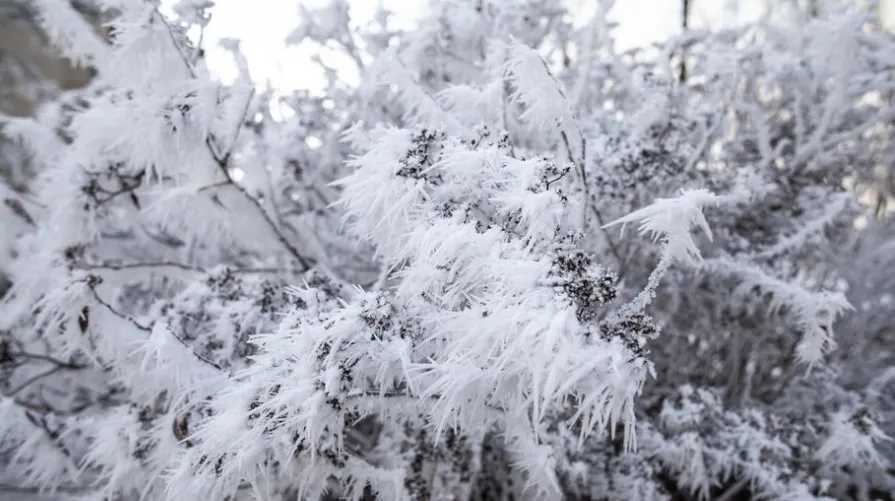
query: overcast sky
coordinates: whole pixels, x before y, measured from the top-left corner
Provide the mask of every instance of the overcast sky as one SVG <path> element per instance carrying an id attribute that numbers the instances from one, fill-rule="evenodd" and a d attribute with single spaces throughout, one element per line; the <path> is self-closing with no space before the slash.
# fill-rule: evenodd
<path id="1" fill-rule="evenodd" d="M 261 84 L 269 80 L 280 90 L 322 87 L 323 78 L 316 66 L 309 62 L 314 49 L 307 47 L 286 48 L 285 39 L 297 25 L 299 5 L 310 7 L 326 4 L 328 0 L 215 0 L 216 5 L 212 10 L 213 18 L 205 34 L 209 65 L 226 82 L 235 77 L 235 70 L 227 53 L 216 49 L 217 43 L 222 38 L 241 39 L 241 48 L 248 60 L 253 79 Z M 616 42 L 622 49 L 663 39 L 680 30 L 680 0 L 617 0 L 611 15 L 619 24 L 616 34 Z M 740 21 L 757 18 L 766 2 L 780 0 L 700 0 L 695 2 L 691 26 L 730 22 L 730 8 L 725 13 L 725 7 L 733 3 L 738 6 L 736 15 Z M 423 11 L 428 0 L 349 0 L 352 18 L 357 24 L 369 20 L 379 3 L 401 15 L 393 21 L 400 24 L 412 23 Z M 895 0 L 880 0 L 884 5 L 884 14 L 891 19 L 895 14 Z M 594 0 L 566 0 L 591 12 Z"/>
<path id="2" fill-rule="evenodd" d="M 326 4 L 326 0 L 216 0 L 212 20 L 205 33 L 205 44 L 208 49 L 208 62 L 225 82 L 235 77 L 228 53 L 214 48 L 222 37 L 241 39 L 241 48 L 247 59 L 253 79 L 260 83 L 269 79 L 278 89 L 315 88 L 322 84 L 322 76 L 310 62 L 311 48 L 286 48 L 284 40 L 298 24 L 298 5 L 310 7 Z M 680 25 L 675 0 L 619 0 L 613 13 L 619 25 L 617 42 L 621 46 L 628 47 L 664 38 Z M 423 12 L 427 0 L 381 0 L 382 4 L 401 15 L 393 21 L 400 24 L 411 23 Z M 361 23 L 371 18 L 379 0 L 350 0 L 352 20 Z"/>

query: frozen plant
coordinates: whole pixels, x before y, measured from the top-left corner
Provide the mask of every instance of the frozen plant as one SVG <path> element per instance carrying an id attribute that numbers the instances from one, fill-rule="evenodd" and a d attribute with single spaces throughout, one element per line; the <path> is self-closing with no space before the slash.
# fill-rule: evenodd
<path id="1" fill-rule="evenodd" d="M 889 212 L 894 42 L 869 12 L 855 7 L 789 23 L 772 17 L 734 29 L 685 33 L 645 52 L 617 53 L 605 0 L 583 27 L 572 25 L 573 11 L 553 0 L 435 0 L 414 30 L 394 30 L 384 9 L 366 26 L 354 26 L 347 1 L 304 10 L 290 41 L 341 53 L 362 76 L 355 88 L 319 58 L 329 82 L 325 93 L 257 91 L 237 42 L 227 41 L 241 75 L 233 86 L 220 85 L 205 69 L 203 47 L 185 34 L 205 29 L 212 3 L 182 0 L 167 19 L 151 1 L 119 0 L 102 2 L 114 14 L 108 42 L 74 22 L 64 0 L 39 1 L 48 35 L 98 74 L 92 86 L 48 104 L 34 119 L 6 119 L 5 129 L 29 148 L 37 169 L 28 198 L 13 194 L 2 217 L 20 219 L 10 270 L 11 287 L 0 306 L 0 455 L 6 484 L 99 500 L 385 500 L 870 499 L 892 487 L 894 407 L 890 401 L 891 329 L 880 294 L 890 292 Z M 275 98 L 295 116 L 274 121 L 269 106 Z M 851 248 L 866 262 L 842 262 Z"/>

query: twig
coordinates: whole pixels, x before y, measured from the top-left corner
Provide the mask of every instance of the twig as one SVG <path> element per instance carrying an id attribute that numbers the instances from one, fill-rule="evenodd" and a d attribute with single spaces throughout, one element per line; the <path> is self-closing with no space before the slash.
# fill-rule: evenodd
<path id="1" fill-rule="evenodd" d="M 573 163 L 577 168 L 582 181 L 582 185 L 584 194 L 584 205 L 583 210 L 582 225 L 585 230 L 587 229 L 587 209 L 589 205 L 597 217 L 601 230 L 608 242 L 611 250 L 618 261 L 621 268 L 623 262 L 619 253 L 603 224 L 601 216 L 590 194 L 585 162 L 586 162 L 586 140 L 582 131 L 578 128 L 581 144 L 581 155 L 580 159 L 576 159 L 571 147 L 568 137 L 565 131 L 561 129 L 560 134 L 564 144 L 569 161 Z M 621 278 L 621 270 L 619 278 Z"/>
<path id="2" fill-rule="evenodd" d="M 199 273 L 208 274 L 212 273 L 208 269 L 201 267 L 175 262 L 137 262 L 133 263 L 112 264 L 108 263 L 77 266 L 76 269 L 87 271 L 117 271 L 141 269 L 166 268 L 172 268 Z M 226 267 L 230 272 L 238 274 L 252 274 L 285 273 L 300 274 L 305 270 L 293 270 L 276 267 L 242 268 L 234 268 Z"/>
<path id="3" fill-rule="evenodd" d="M 229 160 L 247 115 L 256 91 L 253 87 L 246 98 L 242 113 L 239 116 L 237 123 L 235 124 L 233 133 L 229 143 L 226 145 L 227 151 L 220 157 L 221 159 L 219 163 L 229 164 Z"/>
<path id="4" fill-rule="evenodd" d="M 373 285 L 371 289 L 372 292 L 377 292 L 382 290 L 385 286 L 390 275 L 394 268 L 393 266 L 390 266 L 386 263 L 384 263 L 376 280 Z"/>
<path id="5" fill-rule="evenodd" d="M 20 357 L 28 359 L 40 360 L 54 364 L 63 368 L 76 370 L 86 368 L 87 366 L 62 361 L 46 355 L 35 354 L 26 352 L 17 352 L 13 353 L 9 353 L 9 357 L 13 358 Z"/>
<path id="6" fill-rule="evenodd" d="M 227 152 L 223 155 L 218 151 L 212 135 L 206 137 L 205 143 L 212 158 L 225 177 L 226 182 L 236 187 L 240 192 L 258 211 L 266 223 L 274 233 L 277 239 L 300 264 L 306 270 L 311 268 L 309 261 L 303 256 L 299 252 L 286 238 L 258 201 L 253 197 L 240 185 L 234 181 L 229 171 L 229 162 L 233 148 L 229 146 Z M 159 21 L 165 25 L 172 43 L 179 54 L 185 66 L 192 77 L 196 78 L 197 74 L 179 44 L 171 27 L 160 13 L 156 11 Z M 238 122 L 235 128 L 233 141 L 234 145 L 242 126 L 245 114 Z M 244 109 L 244 114 L 248 111 L 254 90 L 253 90 Z"/>
<path id="7" fill-rule="evenodd" d="M 587 178 L 585 165 L 586 151 L 586 141 L 579 128 L 581 147 L 581 156 L 580 160 L 576 160 L 571 148 L 569 140 L 565 131 L 561 129 L 560 134 L 566 149 L 567 155 L 570 162 L 575 165 L 579 173 L 581 179 L 584 196 L 584 205 L 582 208 L 582 225 L 583 229 L 587 229 L 587 207 L 590 203 L 589 187 Z"/>
<path id="8" fill-rule="evenodd" d="M 144 224 L 140 222 L 140 227 L 144 234 L 152 240 L 167 247 L 175 248 L 179 248 L 185 245 L 184 241 L 174 236 L 165 233 L 164 230 L 160 230 L 159 234 L 154 233 Z"/>
<path id="9" fill-rule="evenodd" d="M 230 174 L 226 159 L 218 158 L 212 153 L 213 158 L 226 178 L 228 182 L 235 186 L 244 197 L 248 201 L 255 207 L 283 247 L 285 247 L 289 254 L 293 256 L 306 271 L 311 268 L 309 261 L 292 245 L 270 217 L 257 199 L 253 197 L 240 185 L 235 182 Z M 211 151 L 210 137 L 206 143 Z"/>
<path id="10" fill-rule="evenodd" d="M 4 396 L 9 397 L 14 396 L 32 384 L 39 380 L 49 376 L 64 369 L 65 367 L 60 366 L 56 366 L 50 369 L 39 373 L 29 378 L 25 381 L 9 391 L 10 392 Z"/>
<path id="11" fill-rule="evenodd" d="M 745 487 L 748 482 L 748 479 L 744 477 L 729 487 L 722 495 L 718 497 L 715 501 L 728 501 L 731 499 Z"/>
<path id="12" fill-rule="evenodd" d="M 86 284 L 92 295 L 97 302 L 114 315 L 126 321 L 139 330 L 149 333 L 153 330 L 151 328 L 140 323 L 131 317 L 119 311 L 110 304 L 101 298 L 96 290 L 96 285 L 102 281 L 101 277 L 93 275 L 89 275 L 86 280 Z"/>
<path id="13" fill-rule="evenodd" d="M 22 487 L 4 483 L 0 485 L 0 492 L 12 492 L 26 494 L 42 494 L 42 488 L 38 487 Z M 58 493 L 73 494 L 83 494 L 88 492 L 87 488 L 82 487 L 58 488 L 53 489 Z"/>
<path id="14" fill-rule="evenodd" d="M 441 400 L 443 397 L 437 394 L 430 395 L 426 398 L 406 392 L 408 391 L 395 390 L 383 392 L 374 389 L 372 390 L 362 390 L 358 393 L 349 394 L 345 400 L 353 400 L 376 399 L 384 398 L 400 400 L 405 400 L 411 404 L 417 404 L 426 400 L 435 401 Z M 505 414 L 509 411 L 485 402 L 484 406 L 489 411 L 501 415 Z"/>
<path id="15" fill-rule="evenodd" d="M 54 447 L 60 451 L 70 463 L 69 468 L 75 472 L 79 470 L 78 465 L 71 452 L 60 439 L 60 435 L 58 431 L 53 431 L 48 427 L 45 416 L 36 417 L 29 411 L 25 409 L 24 414 L 28 421 L 43 432 L 46 437 Z"/>
<path id="16" fill-rule="evenodd" d="M 179 54 L 187 69 L 191 77 L 196 78 L 197 74 L 189 59 L 178 42 L 177 41 L 176 36 L 171 26 L 160 12 L 157 9 L 154 13 L 161 24 L 165 26 L 174 47 Z"/>
<path id="17" fill-rule="evenodd" d="M 197 359 L 206 364 L 212 367 L 220 372 L 225 372 L 223 368 L 218 364 L 204 356 L 195 351 L 188 342 L 176 333 L 169 327 L 167 330 L 175 339 L 189 350 Z"/>
<path id="18" fill-rule="evenodd" d="M 619 266 L 618 281 L 621 281 L 625 275 L 627 260 L 623 259 L 618 249 L 610 235 L 606 227 L 601 214 L 595 203 L 591 203 L 590 206 L 597 220 L 599 226 L 606 240 L 611 252 L 618 262 Z"/>
<path id="19" fill-rule="evenodd" d="M 691 157 L 686 166 L 685 172 L 691 172 L 702 157 L 712 138 L 713 138 L 723 122 L 723 117 L 719 117 L 711 127 L 705 132 L 698 145 L 696 150 Z"/>
<path id="20" fill-rule="evenodd" d="M 27 223 L 32 226 L 37 226 L 34 220 L 27 211 L 24 207 L 22 203 L 15 199 L 9 198 L 4 200 L 4 204 L 17 216 L 23 220 Z"/>
<path id="21" fill-rule="evenodd" d="M 86 283 L 93 296 L 96 301 L 114 315 L 126 321 L 143 332 L 152 333 L 152 327 L 143 325 L 131 317 L 117 310 L 110 304 L 101 298 L 95 288 L 95 286 L 101 278 L 96 276 L 90 275 Z M 190 351 L 195 358 L 220 372 L 224 372 L 221 366 L 195 351 L 196 350 L 181 337 L 175 333 L 169 328 L 168 332 L 189 351 Z"/>
<path id="22" fill-rule="evenodd" d="M 691 6 L 690 0 L 682 0 L 682 17 L 681 21 L 682 34 L 686 36 L 689 26 L 689 22 Z M 687 53 L 685 44 L 681 44 L 681 51 L 679 67 L 679 82 L 682 83 L 686 82 L 687 78 L 687 74 L 686 57 Z"/>
<path id="23" fill-rule="evenodd" d="M 200 187 L 196 192 L 199 193 L 217 188 L 231 185 L 230 181 L 223 181 L 217 182 L 212 184 Z"/>
<path id="24" fill-rule="evenodd" d="M 150 268 L 175 268 L 187 271 L 206 273 L 207 271 L 202 268 L 175 262 L 144 262 L 138 263 L 112 264 L 108 263 L 84 265 L 76 268 L 87 271 L 98 271 L 102 270 L 119 271 L 131 269 Z"/>

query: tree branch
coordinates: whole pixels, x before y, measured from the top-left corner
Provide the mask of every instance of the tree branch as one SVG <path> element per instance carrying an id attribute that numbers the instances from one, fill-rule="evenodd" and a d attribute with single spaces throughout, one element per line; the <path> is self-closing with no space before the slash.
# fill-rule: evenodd
<path id="1" fill-rule="evenodd" d="M 248 193 L 245 188 L 234 181 L 230 173 L 229 161 L 237 138 L 240 131 L 254 91 L 254 89 L 246 102 L 242 116 L 235 127 L 233 140 L 227 152 L 222 154 L 218 150 L 213 135 L 209 134 L 206 138 L 205 143 L 212 158 L 223 174 L 227 183 L 235 186 L 247 201 L 256 208 L 267 225 L 273 232 L 280 243 L 300 264 L 306 270 L 310 269 L 311 265 L 308 259 L 301 255 L 297 248 L 292 245 L 257 200 Z M 162 14 L 157 11 L 155 13 L 159 20 L 165 25 L 171 41 L 181 58 L 185 66 L 193 78 L 197 77 L 196 72 L 187 58 L 176 38 L 172 28 Z"/>
<path id="2" fill-rule="evenodd" d="M 149 333 L 152 333 L 152 327 L 143 325 L 130 316 L 119 311 L 110 304 L 102 299 L 96 290 L 95 286 L 102 281 L 101 277 L 94 275 L 89 275 L 86 281 L 87 286 L 95 300 L 107 310 L 119 318 L 126 321 L 139 330 Z M 193 355 L 196 359 L 220 372 L 225 372 L 221 366 L 195 351 L 195 349 L 182 338 L 169 328 L 168 332 Z"/>

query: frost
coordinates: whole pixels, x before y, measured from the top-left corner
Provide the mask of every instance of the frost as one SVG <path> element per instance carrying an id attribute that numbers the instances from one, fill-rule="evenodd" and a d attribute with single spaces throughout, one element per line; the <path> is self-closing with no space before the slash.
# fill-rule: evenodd
<path id="1" fill-rule="evenodd" d="M 211 1 L 180 0 L 169 19 L 143 0 L 100 1 L 110 31 L 101 37 L 68 2 L 41 0 L 32 4 L 49 39 L 97 75 L 85 88 L 51 92 L 35 117 L 0 119 L 0 252 L 0 486 L 98 500 L 561 500 L 865 500 L 891 489 L 895 403 L 892 398 L 893 221 L 890 208 L 893 39 L 857 6 L 796 17 L 790 1 L 753 24 L 688 32 L 643 51 L 617 52 L 611 2 L 602 2 L 584 27 L 573 21 L 580 12 L 549 0 L 435 1 L 418 26 L 397 29 L 384 8 L 361 26 L 346 1 L 302 9 L 289 43 L 312 48 L 328 82 L 323 93 L 258 90 L 236 39 L 223 43 L 240 70 L 236 84 L 224 85 L 207 72 L 202 44 L 192 41 L 215 13 Z M 348 73 L 330 67 L 330 54 L 352 62 Z"/>

